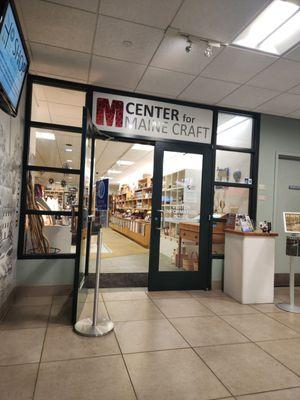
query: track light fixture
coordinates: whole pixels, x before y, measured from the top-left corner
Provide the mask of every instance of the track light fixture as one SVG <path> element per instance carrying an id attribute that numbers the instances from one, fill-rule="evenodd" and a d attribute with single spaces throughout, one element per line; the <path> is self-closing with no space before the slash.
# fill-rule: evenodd
<path id="1" fill-rule="evenodd" d="M 217 48 L 226 47 L 228 46 L 228 43 L 218 42 L 205 38 L 194 36 L 184 33 L 177 31 L 177 34 L 186 39 L 187 44 L 185 48 L 186 53 L 191 53 L 193 44 L 196 43 L 205 43 L 206 45 L 204 52 L 205 57 L 211 57 L 213 53 L 213 48 Z M 170 34 L 175 31 L 170 29 Z"/>
<path id="2" fill-rule="evenodd" d="M 190 38 L 188 36 L 187 39 L 187 46 L 185 48 L 186 53 L 187 53 L 189 54 L 192 50 L 192 44 L 193 44 Z"/>

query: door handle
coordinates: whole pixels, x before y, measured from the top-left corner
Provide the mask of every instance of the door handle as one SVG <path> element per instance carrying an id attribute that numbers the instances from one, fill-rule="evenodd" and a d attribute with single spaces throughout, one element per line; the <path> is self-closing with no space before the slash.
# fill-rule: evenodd
<path id="1" fill-rule="evenodd" d="M 74 234 L 78 233 L 77 232 L 77 228 L 76 213 L 75 208 L 79 209 L 79 205 L 72 205 L 71 208 L 71 232 Z"/>
<path id="2" fill-rule="evenodd" d="M 162 232 L 165 228 L 165 215 L 164 210 L 157 210 L 157 213 L 158 211 L 161 215 L 160 227 L 155 228 L 158 230 L 162 230 Z"/>

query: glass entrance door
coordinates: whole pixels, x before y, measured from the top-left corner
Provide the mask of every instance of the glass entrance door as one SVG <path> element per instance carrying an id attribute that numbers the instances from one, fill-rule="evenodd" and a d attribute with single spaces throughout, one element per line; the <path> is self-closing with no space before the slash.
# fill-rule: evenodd
<path id="1" fill-rule="evenodd" d="M 212 195 L 209 183 L 212 169 L 210 149 L 201 147 L 199 150 L 192 145 L 158 143 L 155 148 L 153 191 L 153 200 L 150 263 L 149 270 L 149 290 L 180 289 L 210 289 L 211 269 L 209 260 L 210 230 L 210 217 Z"/>
<path id="2" fill-rule="evenodd" d="M 91 222 L 89 218 L 91 199 L 90 200 L 91 184 L 91 175 L 93 160 L 92 150 L 94 139 L 94 129 L 89 111 L 85 106 L 83 109 L 83 117 L 81 153 L 81 169 L 79 195 L 78 214 L 78 221 L 76 235 L 77 248 L 75 262 L 75 274 L 73 299 L 72 322 L 75 323 L 82 310 L 87 294 L 87 290 L 85 286 L 85 279 L 87 275 L 88 267 L 87 269 L 89 250 L 88 252 L 89 238 L 89 234 Z"/>

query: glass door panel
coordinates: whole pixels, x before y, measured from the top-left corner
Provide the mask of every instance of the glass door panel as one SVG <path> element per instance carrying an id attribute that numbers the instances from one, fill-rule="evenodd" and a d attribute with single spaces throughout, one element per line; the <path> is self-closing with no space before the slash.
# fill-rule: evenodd
<path id="1" fill-rule="evenodd" d="M 198 264 L 199 252 L 198 254 L 199 241 L 201 197 L 202 174 L 203 164 L 203 154 L 198 154 L 169 151 L 164 151 L 163 158 L 163 177 L 161 203 L 162 208 L 159 212 L 161 213 L 159 264 L 159 271 L 191 271 L 198 270 Z"/>
<path id="2" fill-rule="evenodd" d="M 211 270 L 209 255 L 211 225 L 210 220 L 210 215 L 212 211 L 212 197 L 211 178 L 212 164 L 211 149 L 204 146 L 196 146 L 188 144 L 169 144 L 160 142 L 155 145 L 152 211 L 151 242 L 149 273 L 149 290 L 178 289 L 209 289 L 211 284 L 210 278 Z"/>

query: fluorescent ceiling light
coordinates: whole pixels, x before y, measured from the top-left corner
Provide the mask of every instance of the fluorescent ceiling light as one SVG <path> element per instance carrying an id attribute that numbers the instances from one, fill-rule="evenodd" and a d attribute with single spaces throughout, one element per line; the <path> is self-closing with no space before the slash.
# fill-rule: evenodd
<path id="1" fill-rule="evenodd" d="M 153 146 L 149 145 L 135 144 L 132 147 L 133 150 L 136 150 L 149 151 L 153 150 Z"/>
<path id="2" fill-rule="evenodd" d="M 65 148 L 65 152 L 72 152 L 73 151 L 72 148 Z"/>
<path id="3" fill-rule="evenodd" d="M 122 166 L 129 166 L 134 164 L 134 163 L 133 161 L 119 160 L 116 162 L 117 165 Z"/>
<path id="4" fill-rule="evenodd" d="M 36 132 L 36 139 L 52 140 L 53 142 L 55 139 L 55 134 L 54 134 L 50 132 Z"/>
<path id="5" fill-rule="evenodd" d="M 67 162 L 72 163 L 72 160 L 66 160 Z"/>
<path id="6" fill-rule="evenodd" d="M 110 169 L 106 172 L 109 174 L 119 174 L 123 171 L 113 170 L 115 169 Z"/>
<path id="7" fill-rule="evenodd" d="M 282 0 L 273 0 L 273 2 L 261 12 L 247 28 L 234 40 L 233 44 L 262 51 L 279 55 L 285 52 L 293 46 L 299 41 L 300 25 L 299 27 L 300 10 L 300 6 L 294 2 Z"/>

